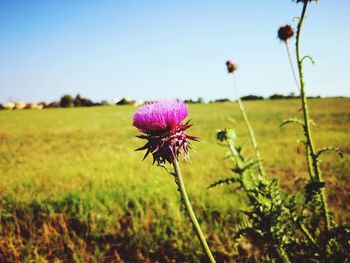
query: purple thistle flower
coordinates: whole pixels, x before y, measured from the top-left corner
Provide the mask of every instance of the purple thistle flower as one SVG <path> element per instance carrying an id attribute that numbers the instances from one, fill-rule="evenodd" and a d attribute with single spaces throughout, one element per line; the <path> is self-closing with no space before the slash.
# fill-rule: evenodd
<path id="1" fill-rule="evenodd" d="M 174 159 L 178 159 L 179 154 L 182 154 L 188 160 L 188 151 L 191 147 L 189 140 L 198 140 L 198 138 L 193 136 L 187 135 L 184 131 L 191 127 L 188 120 L 185 124 L 181 122 L 188 116 L 188 107 L 183 101 L 177 100 L 164 100 L 152 103 L 148 103 L 143 106 L 134 114 L 133 125 L 145 134 L 137 136 L 139 138 L 148 140 L 148 142 L 142 147 L 136 150 L 147 150 L 143 160 L 151 153 L 153 156 L 153 164 L 157 161 L 159 165 L 166 162 L 172 163 Z"/>

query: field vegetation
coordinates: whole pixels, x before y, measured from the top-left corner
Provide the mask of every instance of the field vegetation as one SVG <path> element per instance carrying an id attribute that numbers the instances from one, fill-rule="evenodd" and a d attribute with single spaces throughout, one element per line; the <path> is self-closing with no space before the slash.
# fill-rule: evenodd
<path id="1" fill-rule="evenodd" d="M 189 220 L 179 208 L 179 197 L 172 177 L 162 167 L 152 166 L 151 158 L 141 162 L 144 153 L 133 151 L 143 143 L 135 137 L 138 133 L 131 124 L 135 106 L 107 106 L 101 107 L 58 109 L 50 109 L 43 111 L 0 111 L 0 220 L 0 262 L 197 262 L 206 260 L 198 241 L 188 227 Z M 181 160 L 183 173 L 192 204 L 217 261 L 226 262 L 242 261 L 259 257 L 249 244 L 243 240 L 235 243 L 233 237 L 236 227 L 245 216 L 239 211 L 245 207 L 245 199 L 232 185 L 207 189 L 212 182 L 231 175 L 231 164 L 223 159 L 227 149 L 217 144 L 215 135 L 218 128 L 234 128 L 241 141 L 246 139 L 245 148 L 246 155 L 253 155 L 247 132 L 236 103 L 190 104 L 190 117 L 194 125 L 188 130 L 188 134 L 200 137 L 200 142 L 194 142 L 195 152 L 191 152 L 191 165 Z M 268 177 L 277 177 L 286 192 L 297 189 L 303 191 L 303 181 L 307 176 L 304 158 L 304 146 L 296 142 L 303 137 L 301 129 L 294 126 L 279 127 L 280 122 L 292 116 L 301 116 L 299 100 L 254 101 L 246 102 L 246 107 L 257 136 Z M 330 208 L 336 222 L 349 222 L 350 209 L 347 205 L 350 201 L 350 138 L 350 99 L 310 99 L 311 117 L 318 126 L 314 138 L 317 148 L 331 145 L 340 147 L 345 155 L 342 159 L 334 154 L 325 154 L 321 165 L 327 186 Z"/>

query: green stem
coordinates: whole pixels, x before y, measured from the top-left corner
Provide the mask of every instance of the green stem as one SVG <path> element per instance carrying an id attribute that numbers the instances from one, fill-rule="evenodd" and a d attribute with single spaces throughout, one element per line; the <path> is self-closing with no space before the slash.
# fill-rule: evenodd
<path id="1" fill-rule="evenodd" d="M 310 150 L 308 145 L 306 143 L 305 145 L 305 150 L 307 163 L 307 167 L 310 180 L 313 179 L 312 163 L 312 160 L 310 156 Z"/>
<path id="2" fill-rule="evenodd" d="M 239 154 L 235 147 L 234 143 L 232 141 L 228 140 L 227 141 L 228 145 L 231 152 L 234 158 L 237 165 L 241 168 L 242 166 L 242 161 L 239 157 Z"/>
<path id="3" fill-rule="evenodd" d="M 290 260 L 288 255 L 284 248 L 281 246 L 279 247 L 278 247 L 277 251 L 282 261 L 282 262 L 287 263 L 291 263 L 291 260 Z"/>
<path id="4" fill-rule="evenodd" d="M 229 140 L 227 140 L 228 145 L 231 152 L 235 160 L 236 164 L 239 168 L 242 168 L 242 160 L 240 159 L 238 151 L 237 151 L 233 142 Z M 245 173 L 239 173 L 240 179 L 241 180 L 241 184 L 243 188 L 249 197 L 250 193 L 249 190 L 244 182 L 243 178 L 244 174 Z M 256 179 L 251 172 L 249 175 L 251 179 L 255 186 L 256 185 L 257 185 Z"/>
<path id="5" fill-rule="evenodd" d="M 247 115 L 243 104 L 238 93 L 237 86 L 236 82 L 235 75 L 233 75 L 234 82 L 234 86 L 237 100 L 239 105 L 242 116 L 249 132 L 252 144 L 255 151 L 255 154 L 258 161 L 258 166 L 259 172 L 263 178 L 264 176 L 265 178 L 265 173 L 262 162 L 261 156 L 259 150 L 258 144 L 252 127 L 249 120 Z"/>
<path id="6" fill-rule="evenodd" d="M 293 61 L 290 50 L 289 45 L 287 40 L 283 42 L 285 42 L 285 44 L 287 53 L 289 61 L 290 66 L 294 80 L 296 84 L 297 89 L 299 90 L 299 83 L 297 79 L 293 63 Z"/>
<path id="7" fill-rule="evenodd" d="M 178 183 L 179 191 L 180 193 L 189 216 L 195 230 L 197 234 L 201 244 L 208 258 L 211 263 L 215 263 L 215 260 L 212 254 L 204 236 L 194 213 L 188 197 L 182 177 L 178 161 L 174 158 L 173 164 L 177 185 Z"/>
<path id="8" fill-rule="evenodd" d="M 310 127 L 308 107 L 307 100 L 304 87 L 305 85 L 304 81 L 302 60 L 300 57 L 300 34 L 302 26 L 304 20 L 307 7 L 309 1 L 304 1 L 304 3 L 300 20 L 298 24 L 296 39 L 296 52 L 298 65 L 300 85 L 300 89 L 301 95 L 300 93 L 303 114 L 304 120 L 304 131 L 306 138 L 306 142 L 308 146 L 310 159 L 311 159 L 313 171 L 317 181 L 322 183 L 322 175 L 319 167 L 317 155 L 315 153 Z M 325 191 L 325 187 L 321 189 L 320 197 L 322 205 L 323 214 L 326 225 L 326 231 L 328 232 L 331 226 L 329 214 L 328 210 L 327 199 Z M 309 159 L 306 161 L 309 162 Z"/>

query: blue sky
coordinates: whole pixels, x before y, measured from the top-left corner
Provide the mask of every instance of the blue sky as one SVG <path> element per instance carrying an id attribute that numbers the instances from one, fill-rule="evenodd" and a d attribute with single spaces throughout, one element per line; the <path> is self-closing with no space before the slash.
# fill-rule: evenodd
<path id="1" fill-rule="evenodd" d="M 288 0 L 187 1 L 183 0 L 173 1 L 120 1 L 22 0 L 0 0 L 0 101 L 18 100 L 32 102 L 56 100 L 65 93 L 81 95 L 96 100 L 126 97 L 143 100 L 167 98 L 195 98 L 202 97 L 207 100 L 226 97 L 234 98 L 232 79 L 226 72 L 225 61 L 230 58 L 238 64 L 237 77 L 241 95 L 254 94 L 266 96 L 276 93 L 287 94 L 296 90 L 290 72 L 284 45 L 277 40 L 276 33 L 279 26 L 292 22 L 293 17 L 299 15 L 302 6 Z M 317 65 L 305 64 L 307 90 L 309 95 L 335 96 L 340 95 L 350 96 L 349 86 L 350 36 L 350 2 L 343 0 L 321 1 L 311 4 L 302 34 L 302 53 L 314 56 Z"/>

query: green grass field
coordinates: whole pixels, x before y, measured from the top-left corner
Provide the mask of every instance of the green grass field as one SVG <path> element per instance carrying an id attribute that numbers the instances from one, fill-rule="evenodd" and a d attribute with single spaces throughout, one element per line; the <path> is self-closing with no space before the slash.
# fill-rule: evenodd
<path id="1" fill-rule="evenodd" d="M 139 133 L 131 124 L 135 106 L 106 106 L 88 108 L 52 109 L 37 111 L 0 111 L 0 195 L 1 199 L 0 254 L 1 262 L 165 262 L 197 262 L 205 259 L 188 221 L 179 207 L 179 198 L 173 178 L 161 167 L 152 166 L 152 159 L 148 158 L 142 162 L 143 153 L 133 151 L 145 143 L 134 136 Z M 234 128 L 240 141 L 245 143 L 247 156 L 253 155 L 248 135 L 236 104 L 223 103 L 219 104 L 190 105 L 190 115 L 193 125 L 187 133 L 200 137 L 200 142 L 194 142 L 195 152 L 191 152 L 191 163 L 181 162 L 185 183 L 197 215 L 218 262 L 238 260 L 238 248 L 233 245 L 232 234 L 243 216 L 239 211 L 244 208 L 244 199 L 230 185 L 207 190 L 207 186 L 214 181 L 234 174 L 230 171 L 231 163 L 223 159 L 227 149 L 216 144 L 216 130 L 220 128 Z M 268 175 L 278 178 L 286 191 L 302 190 L 306 174 L 303 145 L 296 142 L 303 137 L 300 127 L 290 125 L 279 129 L 279 123 L 288 117 L 300 117 L 299 100 L 245 102 L 252 125 L 255 130 Z M 335 219 L 342 222 L 350 222 L 350 209 L 347 205 L 350 201 L 350 137 L 350 99 L 310 99 L 311 116 L 316 124 L 313 128 L 316 147 L 339 146 L 345 155 L 343 159 L 332 153 L 324 155 L 321 166 L 329 189 L 328 196 Z"/>

